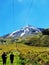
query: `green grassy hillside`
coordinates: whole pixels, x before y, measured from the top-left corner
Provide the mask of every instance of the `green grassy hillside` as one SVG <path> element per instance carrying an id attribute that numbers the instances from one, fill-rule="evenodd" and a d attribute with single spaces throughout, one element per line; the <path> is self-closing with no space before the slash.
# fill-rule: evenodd
<path id="1" fill-rule="evenodd" d="M 26 36 L 26 37 L 14 38 L 0 38 L 0 42 L 1 46 L 3 44 L 10 44 L 17 43 L 15 44 L 19 43 L 22 43 L 23 45 L 23 43 L 27 45 L 34 46 L 45 47 L 49 47 L 49 36 L 47 35 L 43 35 L 40 33 L 36 35 Z"/>
<path id="2" fill-rule="evenodd" d="M 47 35 L 38 34 L 38 35 L 27 36 L 22 38 L 22 37 L 17 39 L 15 38 L 0 38 L 0 65 L 2 65 L 2 60 L 1 56 L 3 52 L 6 52 L 7 54 L 7 65 L 10 65 L 10 60 L 9 59 L 11 51 L 14 53 L 15 57 L 14 61 L 14 65 L 49 65 L 49 36 Z"/>
<path id="3" fill-rule="evenodd" d="M 41 47 L 29 46 L 21 43 L 19 44 L 14 44 L 16 43 L 12 44 L 4 45 L 0 46 L 1 51 L 0 49 L 0 65 L 2 65 L 2 61 L 1 56 L 4 51 L 7 53 L 7 65 L 10 65 L 10 60 L 9 59 L 10 53 L 12 50 L 15 56 L 14 63 L 14 65 L 49 65 L 49 47 Z"/>

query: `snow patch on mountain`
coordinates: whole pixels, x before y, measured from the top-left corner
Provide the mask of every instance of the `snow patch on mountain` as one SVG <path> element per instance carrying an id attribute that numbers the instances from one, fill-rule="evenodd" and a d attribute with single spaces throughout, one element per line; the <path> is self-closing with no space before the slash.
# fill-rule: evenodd
<path id="1" fill-rule="evenodd" d="M 11 33 L 8 37 L 20 37 L 29 35 L 33 34 L 37 34 L 37 33 L 41 32 L 40 29 L 39 29 L 35 27 L 31 27 L 33 26 L 29 25 L 27 26 L 26 26 L 19 30 L 17 30 Z"/>
<path id="2" fill-rule="evenodd" d="M 9 34 L 4 36 L 4 37 L 8 38 L 9 37 L 15 37 L 13 38 L 17 37 L 15 38 L 20 37 L 31 35 L 33 34 L 34 35 L 40 33 L 38 32 L 42 32 L 43 29 L 34 27 L 30 25 L 29 25 L 27 26 L 26 26 L 22 28 L 19 30 L 17 30 Z"/>

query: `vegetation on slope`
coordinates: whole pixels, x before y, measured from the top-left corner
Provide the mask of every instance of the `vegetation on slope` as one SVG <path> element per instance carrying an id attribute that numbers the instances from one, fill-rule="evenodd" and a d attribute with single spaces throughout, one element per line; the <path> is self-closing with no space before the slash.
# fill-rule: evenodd
<path id="1" fill-rule="evenodd" d="M 49 28 L 47 29 L 46 29 L 42 31 L 43 35 L 49 35 Z"/>
<path id="2" fill-rule="evenodd" d="M 21 44 L 16 43 L 18 44 L 13 43 L 15 44 L 2 45 L 0 47 L 0 65 L 2 65 L 2 61 L 1 56 L 4 51 L 6 52 L 8 57 L 7 58 L 7 65 L 11 64 L 10 63 L 9 56 L 11 51 L 13 51 L 14 55 L 15 55 L 14 64 L 15 65 L 49 65 L 49 47 L 40 47 L 30 46 L 20 43 Z"/>
<path id="3" fill-rule="evenodd" d="M 45 47 L 49 47 L 49 36 L 48 35 L 36 34 L 38 35 L 33 35 L 24 37 L 16 38 L 6 38 L 8 39 L 4 38 L 6 39 L 2 38 L 1 37 L 0 42 L 1 46 L 3 44 L 9 44 L 13 43 L 11 44 L 16 43 L 20 43 L 18 44 L 22 43 L 32 46 L 38 46 Z"/>
<path id="4" fill-rule="evenodd" d="M 0 38 L 0 65 L 2 65 L 2 61 L 1 56 L 4 51 L 6 52 L 8 56 L 7 61 L 7 65 L 11 64 L 10 63 L 9 56 L 12 50 L 15 56 L 14 65 L 49 65 L 49 36 L 48 35 L 36 34 L 38 35 L 33 35 L 19 38 L 15 39 L 17 38 Z"/>

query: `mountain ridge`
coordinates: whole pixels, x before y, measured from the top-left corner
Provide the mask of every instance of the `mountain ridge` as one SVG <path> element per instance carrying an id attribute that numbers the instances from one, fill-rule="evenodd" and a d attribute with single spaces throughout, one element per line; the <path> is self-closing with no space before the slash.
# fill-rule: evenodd
<path id="1" fill-rule="evenodd" d="M 20 37 L 21 37 L 33 34 L 37 34 L 43 31 L 45 29 L 43 28 L 39 28 L 29 25 L 28 25 L 24 27 L 19 30 L 17 30 L 13 32 L 3 36 L 3 37 L 7 38 L 12 37 L 17 37 L 15 38 Z"/>

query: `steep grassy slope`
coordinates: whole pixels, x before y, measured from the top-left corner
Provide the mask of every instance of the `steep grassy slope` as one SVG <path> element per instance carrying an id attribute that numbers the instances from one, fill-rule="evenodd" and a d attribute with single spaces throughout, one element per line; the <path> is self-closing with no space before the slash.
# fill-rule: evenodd
<path id="1" fill-rule="evenodd" d="M 22 64 L 27 65 L 48 65 L 49 63 L 49 47 L 42 47 L 28 46 L 26 45 L 21 43 L 19 44 L 14 44 L 16 43 L 12 44 L 4 45 L 0 46 L 0 65 L 2 65 L 2 61 L 1 56 L 4 51 L 6 51 L 8 56 L 7 61 L 7 65 L 11 64 L 10 63 L 9 56 L 11 51 L 13 51 L 13 52 L 15 56 L 14 65 L 24 65 Z"/>
<path id="2" fill-rule="evenodd" d="M 15 57 L 14 61 L 14 65 L 49 65 L 49 36 L 47 35 L 43 35 L 39 33 L 40 34 L 30 36 L 22 37 L 17 39 L 15 38 L 9 38 L 5 39 L 7 38 L 3 39 L 5 38 L 0 38 L 0 65 L 2 65 L 2 61 L 1 56 L 4 51 L 6 52 L 8 56 L 7 61 L 7 65 L 11 64 L 10 63 L 9 57 L 12 50 L 13 54 L 14 52 Z"/>
<path id="3" fill-rule="evenodd" d="M 8 44 L 6 45 L 10 44 L 17 43 L 19 44 L 22 43 L 23 45 L 23 43 L 27 45 L 34 46 L 47 47 L 49 47 L 49 36 L 47 35 L 43 35 L 40 33 L 36 35 L 26 36 L 26 37 L 14 38 L 7 38 L 3 39 L 5 38 L 0 38 L 0 43 L 1 45 L 4 44 Z"/>

